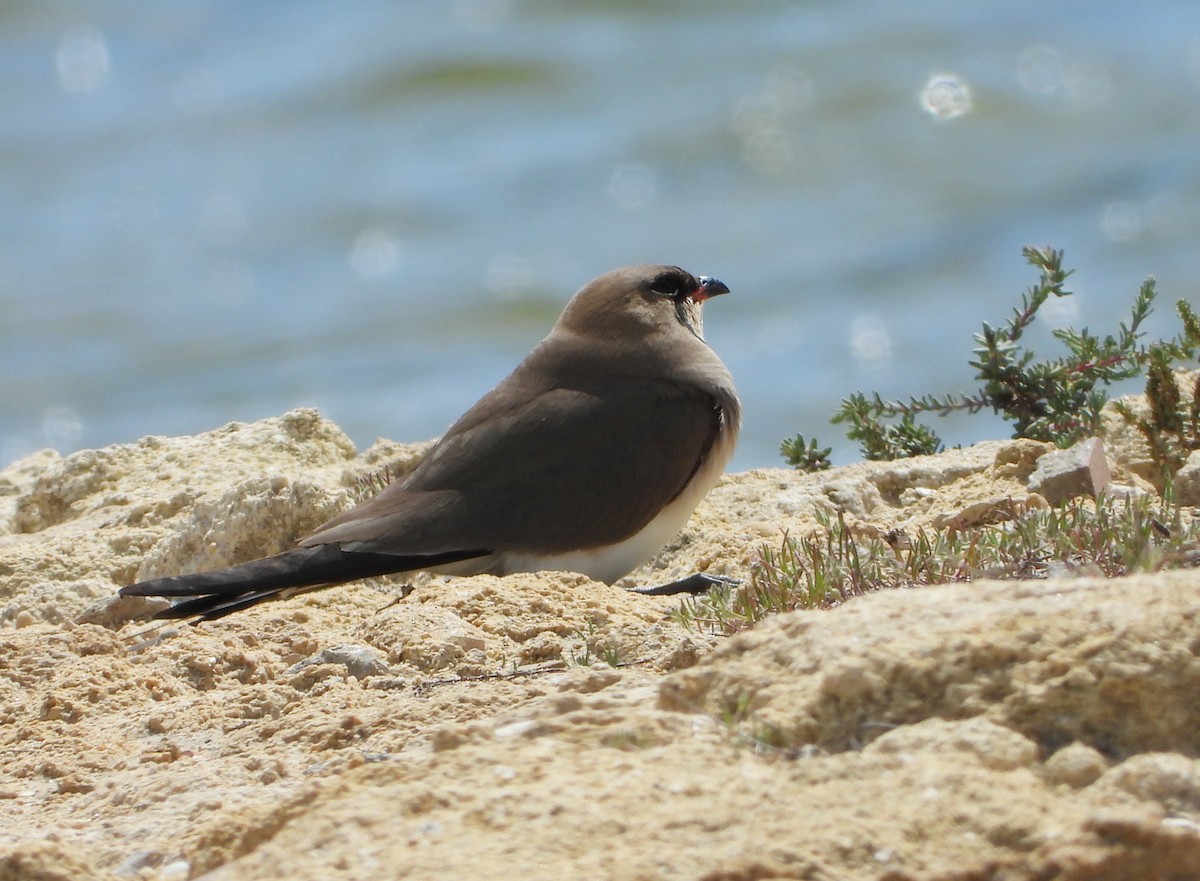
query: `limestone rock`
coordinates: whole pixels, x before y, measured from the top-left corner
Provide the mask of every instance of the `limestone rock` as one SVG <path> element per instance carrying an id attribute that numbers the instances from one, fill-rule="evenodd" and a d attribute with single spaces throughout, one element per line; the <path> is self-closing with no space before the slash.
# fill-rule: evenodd
<path id="1" fill-rule="evenodd" d="M 261 606 L 201 626 L 139 624 L 112 595 L 138 575 L 210 566 L 279 548 L 360 493 L 355 483 L 387 462 L 402 472 L 421 450 L 384 441 L 357 457 L 344 434 L 309 410 L 258 423 L 68 455 L 38 454 L 0 475 L 0 878 L 352 879 L 401 875 L 412 879 L 715 878 L 960 879 L 1092 881 L 1193 877 L 1200 862 L 1200 666 L 1195 648 L 1200 609 L 1194 571 L 1131 577 L 1120 581 L 988 582 L 866 594 L 834 609 L 778 616 L 731 640 L 683 628 L 673 615 L 680 599 L 639 596 L 568 573 L 458 579 L 374 579 Z M 897 463 L 861 463 L 813 476 L 773 468 L 725 477 L 680 537 L 626 583 L 657 584 L 699 569 L 745 578 L 755 546 L 816 529 L 818 514 L 875 534 L 947 521 L 975 530 L 1034 503 L 1025 483 L 1048 447 L 1008 440 Z"/>
<path id="2" fill-rule="evenodd" d="M 698 665 L 665 679 L 660 698 L 664 708 L 726 716 L 739 707 L 747 725 L 764 724 L 792 743 L 809 744 L 834 752 L 857 748 L 896 726 L 910 726 L 932 718 L 961 719 L 981 716 L 1021 733 L 1048 752 L 1077 741 L 1114 757 L 1170 748 L 1200 753 L 1200 704 L 1184 697 L 1200 686 L 1200 662 L 1193 655 L 1193 621 L 1200 620 L 1200 599 L 1192 572 L 1159 573 L 1152 588 L 1131 596 L 1131 581 L 1088 578 L 1047 582 L 980 582 L 884 592 L 851 600 L 837 610 L 838 626 L 831 628 L 827 612 L 800 612 L 772 618 L 731 640 Z"/>
<path id="3" fill-rule="evenodd" d="M 1194 507 L 1200 505 L 1200 450 L 1194 450 L 1188 456 L 1184 464 L 1176 474 L 1174 480 L 1175 499 L 1180 504 Z"/>
<path id="4" fill-rule="evenodd" d="M 1119 473 L 1128 477 L 1132 482 L 1152 487 L 1161 493 L 1164 488 L 1164 475 L 1160 463 L 1155 462 L 1146 439 L 1136 422 L 1151 420 L 1151 406 L 1145 394 L 1125 395 L 1107 403 L 1102 410 L 1102 432 L 1111 457 Z M 1176 371 L 1173 376 L 1180 391 L 1181 406 L 1188 407 L 1200 380 L 1200 371 Z M 1134 422 L 1118 411 L 1118 406 L 1129 412 Z"/>
<path id="5" fill-rule="evenodd" d="M 325 649 L 295 664 L 285 672 L 290 675 L 301 671 L 309 667 L 326 664 L 343 666 L 349 675 L 359 679 L 364 679 L 370 676 L 386 675 L 389 671 L 388 666 L 377 650 L 370 646 L 358 645 L 340 645 Z"/>
<path id="6" fill-rule="evenodd" d="M 1077 789 L 1095 782 L 1107 769 L 1107 763 L 1103 755 L 1097 750 L 1078 742 L 1075 742 L 1054 752 L 1044 764 L 1042 772 L 1046 779 L 1053 783 L 1062 783 Z"/>
<path id="7" fill-rule="evenodd" d="M 350 503 L 349 493 L 341 487 L 341 475 L 356 454 L 352 443 L 338 427 L 312 410 L 299 410 L 251 424 L 234 423 L 195 437 L 171 438 L 151 437 L 98 450 L 84 450 L 65 457 L 40 452 L 0 472 L 0 490 L 12 513 L 0 526 L 0 622 L 13 620 L 24 610 L 40 621 L 63 622 L 139 577 L 194 571 L 197 567 L 222 565 L 277 551 Z"/>
<path id="8" fill-rule="evenodd" d="M 1092 437 L 1077 444 L 1068 449 L 1047 453 L 1038 460 L 1037 468 L 1029 478 L 1028 485 L 1030 490 L 1039 494 L 1053 505 L 1060 505 L 1079 496 L 1098 497 L 1107 487 L 1111 479 L 1111 470 L 1107 462 L 1103 441 L 1097 437 Z"/>

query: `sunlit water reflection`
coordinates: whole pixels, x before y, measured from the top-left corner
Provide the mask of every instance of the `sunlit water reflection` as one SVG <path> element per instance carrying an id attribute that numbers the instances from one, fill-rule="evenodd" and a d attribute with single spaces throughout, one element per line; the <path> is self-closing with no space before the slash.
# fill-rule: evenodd
<path id="1" fill-rule="evenodd" d="M 1174 332 L 1170 302 L 1196 296 L 1200 191 L 1200 7 L 1159 1 L 1141 5 L 833 4 L 470 0 L 343 6 L 9 2 L 0 9 L 0 372 L 0 464 L 46 444 L 65 451 L 160 434 L 193 432 L 315 404 L 364 445 L 381 435 L 414 440 L 437 434 L 540 339 L 571 292 L 593 275 L 625 262 L 668 261 L 723 278 L 735 293 L 709 306 L 707 335 L 733 371 L 746 402 L 746 425 L 735 468 L 776 464 L 779 439 L 799 431 L 834 444 L 840 462 L 856 453 L 826 421 L 841 398 L 860 389 L 895 397 L 970 389 L 970 339 L 981 321 L 1002 322 L 1034 274 L 1020 262 L 1021 245 L 1046 243 L 1067 249 L 1075 298 L 1052 303 L 1031 342 L 1050 349 L 1054 321 L 1115 330 L 1144 275 L 1155 274 L 1165 295 L 1151 332 Z M 979 417 L 942 426 L 952 443 L 1005 434 L 1001 424 Z"/>

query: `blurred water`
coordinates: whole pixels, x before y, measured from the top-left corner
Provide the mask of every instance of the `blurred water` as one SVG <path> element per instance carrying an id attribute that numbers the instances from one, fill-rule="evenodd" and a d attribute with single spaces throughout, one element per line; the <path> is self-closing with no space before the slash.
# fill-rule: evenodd
<path id="1" fill-rule="evenodd" d="M 570 293 L 600 271 L 631 262 L 671 262 L 724 279 L 735 292 L 708 307 L 707 336 L 732 370 L 746 403 L 746 424 L 735 468 L 776 464 L 779 439 L 799 431 L 833 442 L 840 462 L 857 453 L 826 420 L 841 398 L 858 389 L 893 395 L 970 389 L 970 338 L 982 320 L 1002 321 L 1033 276 L 1018 253 L 1026 242 L 1066 248 L 1077 297 L 1059 304 L 1058 320 L 1108 332 L 1123 318 L 1144 275 L 1156 274 L 1164 295 L 1152 331 L 1174 332 L 1171 302 L 1195 298 L 1200 272 L 1200 7 L 1185 2 L 1083 3 L 702 2 L 698 0 L 410 0 L 402 3 L 64 2 L 6 0 L 0 21 L 0 464 L 46 444 L 64 452 L 157 434 L 191 433 L 315 404 L 364 446 L 380 435 L 408 441 L 434 436 L 510 369 L 546 331 Z M 952 443 L 1007 434 L 999 422 L 980 417 L 939 426 Z"/>

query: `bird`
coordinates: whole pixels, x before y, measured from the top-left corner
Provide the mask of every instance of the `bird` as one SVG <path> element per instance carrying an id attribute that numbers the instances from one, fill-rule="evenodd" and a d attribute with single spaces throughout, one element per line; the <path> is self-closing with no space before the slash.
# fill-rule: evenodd
<path id="1" fill-rule="evenodd" d="M 704 339 L 702 308 L 707 299 L 730 292 L 722 281 L 668 265 L 637 265 L 600 274 L 572 296 L 549 333 L 512 372 L 449 427 L 413 471 L 378 494 L 324 523 L 288 551 L 211 571 L 151 579 L 120 588 L 120 596 L 165 597 L 177 600 L 154 617 L 210 621 L 251 606 L 367 577 L 422 571 L 454 576 L 566 570 L 610 585 L 647 560 L 682 530 L 695 508 L 720 478 L 733 453 L 741 427 L 741 405 L 730 372 Z M 700 573 L 667 585 L 637 589 L 642 594 L 698 593 L 727 578 Z"/>

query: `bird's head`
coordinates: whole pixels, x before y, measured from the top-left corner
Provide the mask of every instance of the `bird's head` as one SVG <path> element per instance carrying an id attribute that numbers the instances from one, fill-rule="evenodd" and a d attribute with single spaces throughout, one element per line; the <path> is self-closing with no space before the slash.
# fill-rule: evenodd
<path id="1" fill-rule="evenodd" d="M 637 338 L 652 333 L 671 333 L 680 327 L 703 341 L 702 303 L 711 297 L 729 292 L 729 287 L 710 276 L 695 276 L 677 266 L 663 265 L 638 265 L 610 271 L 589 282 L 570 301 L 559 320 L 560 325 L 573 332 L 586 334 L 605 333 L 618 334 L 626 338 Z"/>

